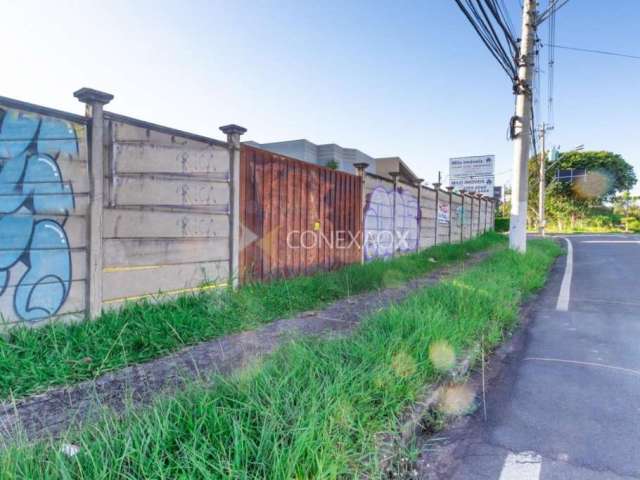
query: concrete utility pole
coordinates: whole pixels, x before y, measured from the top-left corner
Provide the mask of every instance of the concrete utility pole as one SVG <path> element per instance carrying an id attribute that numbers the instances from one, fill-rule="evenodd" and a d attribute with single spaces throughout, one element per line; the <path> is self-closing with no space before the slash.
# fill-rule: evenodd
<path id="1" fill-rule="evenodd" d="M 545 203 L 546 181 L 546 156 L 545 139 L 547 131 L 552 130 L 553 127 L 548 126 L 547 124 L 543 123 L 540 130 L 541 146 L 541 150 L 540 169 L 539 173 L 540 177 L 539 184 L 539 230 L 541 235 L 545 236 L 545 225 L 546 221 L 545 216 Z"/>
<path id="2" fill-rule="evenodd" d="M 534 44 L 536 32 L 536 16 L 537 0 L 524 0 L 522 27 L 522 37 L 518 62 L 518 77 L 516 87 L 516 109 L 513 126 L 514 139 L 513 162 L 514 177 L 512 189 L 512 199 L 510 225 L 510 248 L 523 253 L 526 252 L 528 179 L 528 168 L 529 146 L 531 139 L 531 120 L 532 80 L 534 69 Z"/>

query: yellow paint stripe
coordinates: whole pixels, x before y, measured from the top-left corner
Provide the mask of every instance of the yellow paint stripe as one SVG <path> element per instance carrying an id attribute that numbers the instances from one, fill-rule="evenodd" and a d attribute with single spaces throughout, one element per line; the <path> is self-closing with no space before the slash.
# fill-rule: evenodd
<path id="1" fill-rule="evenodd" d="M 143 270 L 149 270 L 158 269 L 162 267 L 162 265 L 147 265 L 143 266 L 121 267 L 104 267 L 102 271 L 108 273 L 115 272 L 138 271 Z"/>
<path id="2" fill-rule="evenodd" d="M 162 292 L 151 294 L 137 295 L 139 296 L 123 297 L 117 298 L 103 301 L 103 304 L 107 304 L 116 303 L 124 301 L 133 301 L 150 298 L 185 293 L 200 292 L 228 286 L 227 282 L 222 284 L 210 285 L 199 287 L 179 289 Z"/>

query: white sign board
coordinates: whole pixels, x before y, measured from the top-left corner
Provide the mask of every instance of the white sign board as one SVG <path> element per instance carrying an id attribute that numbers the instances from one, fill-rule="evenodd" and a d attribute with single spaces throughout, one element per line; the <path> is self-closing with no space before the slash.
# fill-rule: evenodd
<path id="1" fill-rule="evenodd" d="M 438 220 L 439 223 L 444 224 L 448 224 L 450 220 L 449 206 L 447 203 L 443 203 L 439 202 L 437 214 Z"/>
<path id="2" fill-rule="evenodd" d="M 495 165 L 495 155 L 486 155 L 484 156 L 478 156 L 451 158 L 449 169 L 450 185 L 458 190 L 463 189 L 472 192 L 493 196 Z"/>

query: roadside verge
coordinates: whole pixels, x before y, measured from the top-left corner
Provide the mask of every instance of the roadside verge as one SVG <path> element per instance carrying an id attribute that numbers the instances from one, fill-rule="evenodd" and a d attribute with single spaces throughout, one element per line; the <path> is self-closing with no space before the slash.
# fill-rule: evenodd
<path id="1" fill-rule="evenodd" d="M 398 417 L 417 400 L 425 385 L 440 382 L 481 337 L 488 348 L 501 342 L 505 331 L 516 325 L 519 305 L 525 296 L 543 285 L 548 269 L 559 249 L 552 241 L 532 241 L 525 256 L 502 250 L 455 277 L 416 292 L 401 303 L 371 315 L 350 337 L 329 339 L 308 339 L 286 344 L 266 360 L 232 377 L 217 377 L 215 388 L 198 386 L 154 404 L 150 409 L 132 412 L 123 419 L 110 418 L 65 438 L 80 448 L 79 453 L 68 459 L 57 442 L 11 448 L 0 455 L 0 468 L 11 476 L 24 471 L 36 478 L 201 478 L 323 478 L 350 477 L 375 472 L 378 467 L 376 441 L 380 433 L 398 431 Z M 454 406 L 465 395 L 451 395 Z"/>

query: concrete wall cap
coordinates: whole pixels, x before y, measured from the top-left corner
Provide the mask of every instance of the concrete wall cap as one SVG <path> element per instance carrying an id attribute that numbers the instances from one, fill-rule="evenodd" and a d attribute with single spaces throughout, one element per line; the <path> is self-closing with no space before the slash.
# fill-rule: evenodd
<path id="1" fill-rule="evenodd" d="M 224 125 L 218 128 L 225 134 L 230 135 L 237 134 L 241 135 L 247 132 L 247 129 L 238 125 L 234 124 Z"/>
<path id="2" fill-rule="evenodd" d="M 98 103 L 104 105 L 108 104 L 114 97 L 114 95 L 108 93 L 85 87 L 74 92 L 74 96 L 81 102 L 89 104 Z"/>

